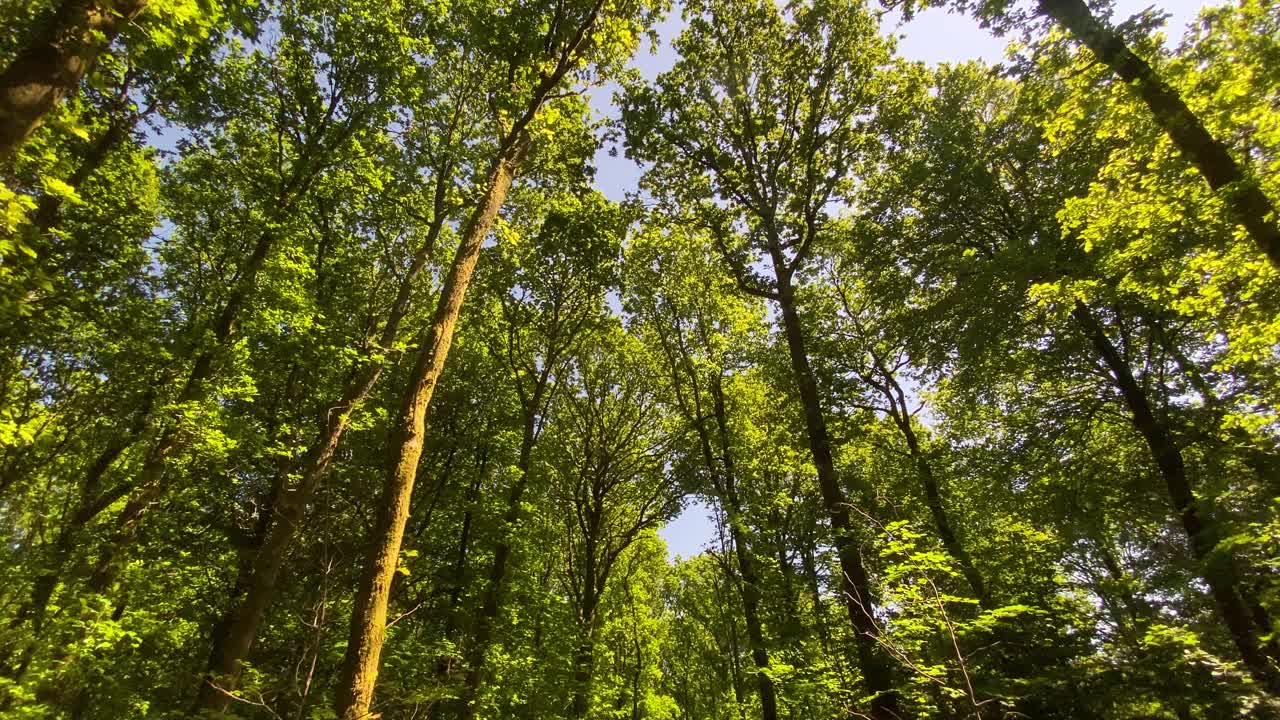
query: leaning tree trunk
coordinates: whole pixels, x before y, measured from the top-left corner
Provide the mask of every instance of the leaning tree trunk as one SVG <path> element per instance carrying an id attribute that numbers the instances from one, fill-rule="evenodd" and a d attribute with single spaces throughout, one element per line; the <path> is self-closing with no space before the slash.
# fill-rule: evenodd
<path id="1" fill-rule="evenodd" d="M 139 526 L 148 507 L 163 494 L 165 472 L 169 459 L 184 448 L 188 441 L 178 425 L 168 424 L 145 455 L 143 464 L 134 483 L 120 486 L 120 493 L 131 489 L 132 493 L 117 519 L 114 533 L 102 549 L 87 586 L 90 593 L 104 593 L 113 585 L 129 552 L 136 540 Z M 261 234 L 235 288 L 229 297 L 213 328 L 214 343 L 196 357 L 182 390 L 175 401 L 179 405 L 196 401 L 204 397 L 205 384 L 216 374 L 218 356 L 236 337 L 242 313 L 256 286 L 256 280 L 275 241 L 275 234 L 269 231 Z"/>
<path id="2" fill-rule="evenodd" d="M 147 508 L 163 492 L 162 478 L 168 458 L 184 444 L 184 437 L 174 425 L 165 426 L 157 440 L 148 450 L 136 481 L 124 481 L 104 491 L 98 491 L 106 473 L 120 456 L 142 438 L 155 398 L 149 395 L 144 408 L 129 429 L 98 456 L 88 470 L 76 507 L 60 538 L 61 550 L 47 574 L 38 579 L 26 617 L 38 628 L 44 620 L 58 578 L 62 574 L 75 540 L 97 516 L 126 495 L 130 496 L 116 520 L 114 529 L 94 563 L 85 589 L 92 594 L 105 593 L 114 583 L 126 554 L 136 538 L 139 524 Z M 241 312 L 252 291 L 255 280 L 273 243 L 273 233 L 262 233 L 242 273 L 241 280 L 228 299 L 213 328 L 214 345 L 201 352 L 196 358 L 176 402 L 185 403 L 200 399 L 205 382 L 214 374 L 216 354 L 235 336 Z"/>
<path id="3" fill-rule="evenodd" d="M 933 472 L 932 466 L 920 445 L 909 417 L 903 416 L 898 421 L 899 429 L 903 434 L 925 493 L 926 502 L 935 525 L 940 540 L 945 550 L 956 562 L 979 603 L 980 607 L 987 610 L 993 609 L 994 603 L 981 572 L 977 569 L 970 554 L 961 541 L 953 526 L 943 501 L 939 483 Z"/>
<path id="4" fill-rule="evenodd" d="M 484 197 L 469 219 L 410 378 L 410 385 L 392 425 L 385 481 L 371 546 L 352 613 L 351 629 L 336 698 L 336 708 L 340 720 L 361 720 L 368 718 L 380 662 L 390 588 L 396 569 L 423 443 L 427 410 L 447 358 L 457 320 L 484 241 L 501 208 L 528 143 L 521 130 L 518 137 L 508 133 L 501 155 L 490 172 Z"/>
<path id="5" fill-rule="evenodd" d="M 1179 516 L 1193 555 L 1201 564 L 1201 573 L 1249 672 L 1261 685 L 1273 693 L 1280 693 L 1280 676 L 1259 643 L 1259 631 L 1240 592 L 1233 558 L 1218 547 L 1219 531 L 1214 522 L 1202 512 L 1187 477 L 1182 453 L 1166 424 L 1156 417 L 1145 390 L 1090 308 L 1078 300 L 1071 315 L 1087 335 L 1095 350 L 1112 374 L 1114 383 L 1130 412 L 1132 423 L 1146 443 L 1165 483 L 1173 507 Z M 1264 634 L 1271 628 L 1261 628 Z"/>
<path id="6" fill-rule="evenodd" d="M 197 701 L 197 708 L 222 714 L 229 707 L 246 659 L 256 638 L 257 632 L 274 597 L 277 583 L 293 540 L 303 519 L 307 503 L 327 475 L 344 433 L 353 416 L 371 393 L 386 365 L 367 358 L 364 367 L 358 367 L 351 375 L 338 402 L 327 408 L 320 431 L 302 459 L 298 482 L 277 495 L 270 510 L 274 521 L 254 560 L 244 594 L 225 622 L 220 622 L 214 631 L 213 648 Z M 451 165 L 446 163 L 437 179 L 432 221 L 427 237 L 414 256 L 407 273 L 401 281 L 379 338 L 377 348 L 392 348 L 398 337 L 400 327 L 409 310 L 412 293 L 418 278 L 427 266 L 445 221 L 445 199 Z"/>
<path id="7" fill-rule="evenodd" d="M 489 175 L 485 194 L 463 229 L 462 239 L 441 291 L 436 310 L 410 378 L 410 386 L 389 434 L 390 450 L 381 506 L 374 531 L 374 539 L 355 601 L 349 639 L 335 701 L 339 720 L 363 720 L 369 716 L 379 666 L 389 593 L 410 508 L 410 501 L 423 441 L 427 409 L 446 360 L 455 325 L 483 243 L 502 206 L 515 175 L 530 146 L 527 128 L 569 71 L 599 17 L 604 0 L 599 1 L 560 54 L 553 70 L 542 75 L 523 113 L 505 133 Z"/>
<path id="8" fill-rule="evenodd" d="M 809 443 L 819 485 L 828 514 L 841 572 L 840 591 L 854 632 L 858 659 L 866 688 L 873 696 L 871 714 L 875 720 L 894 720 L 901 717 L 898 696 L 892 685 L 892 670 L 888 659 L 878 644 L 878 631 L 873 614 L 876 600 L 853 533 L 849 503 L 837 477 L 833 456 L 815 376 L 809 361 L 802 328 L 789 275 L 779 269 L 777 294 L 794 377 L 803 407 Z"/>
<path id="9" fill-rule="evenodd" d="M 19 148 L 57 104 L 76 91 L 83 77 L 126 25 L 134 21 L 147 7 L 148 0 L 63 0 L 49 22 L 10 63 L 0 75 L 0 164 L 7 164 Z"/>
<path id="10" fill-rule="evenodd" d="M 1158 76 L 1150 64 L 1135 54 L 1116 31 L 1094 15 L 1084 0 L 1039 0 L 1040 12 L 1052 18 L 1068 30 L 1074 38 L 1087 47 L 1122 80 L 1130 85 L 1150 109 L 1157 123 L 1169 136 L 1177 148 L 1199 171 L 1209 185 L 1223 201 L 1232 220 L 1245 228 L 1274 267 L 1280 270 L 1280 215 L 1255 178 L 1245 171 L 1230 153 L 1226 145 L 1211 134 L 1200 119 L 1187 105 L 1176 90 Z"/>

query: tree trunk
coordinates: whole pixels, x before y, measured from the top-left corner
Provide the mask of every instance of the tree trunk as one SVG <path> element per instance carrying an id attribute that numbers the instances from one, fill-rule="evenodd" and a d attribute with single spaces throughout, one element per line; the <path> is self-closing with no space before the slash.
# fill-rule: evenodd
<path id="1" fill-rule="evenodd" d="M 88 482 L 81 486 L 81 492 L 71 516 L 65 519 L 44 572 L 34 580 L 30 599 L 19 608 L 8 627 L 12 630 L 31 622 L 31 638 L 16 660 L 4 669 L 5 676 L 16 679 L 23 675 L 39 643 L 50 603 L 73 555 L 77 539 L 86 526 L 100 511 L 91 507 L 105 469 L 133 442 L 123 442 L 117 439 L 102 452 L 89 470 Z M 155 393 L 148 393 L 136 411 L 125 437 L 134 439 L 141 434 L 154 404 Z"/>
<path id="2" fill-rule="evenodd" d="M 106 130 L 88 147 L 79 164 L 66 181 L 67 185 L 76 190 L 80 189 L 92 174 L 100 168 L 112 151 L 124 141 L 138 118 L 137 114 L 131 114 L 126 118 L 116 116 L 112 118 Z M 64 197 L 60 195 L 48 193 L 40 198 L 33 219 L 33 224 L 37 231 L 43 234 L 57 226 Z"/>
<path id="3" fill-rule="evenodd" d="M 329 413 L 324 430 L 309 450 L 303 462 L 298 483 L 280 494 L 272 508 L 274 520 L 265 541 L 256 555 L 244 595 L 224 633 L 216 635 L 208 674 L 202 684 L 198 702 L 200 708 L 223 713 L 231 702 L 231 693 L 237 686 L 243 662 L 252 647 L 257 631 L 274 596 L 276 585 L 290 546 L 304 515 L 307 502 L 328 471 L 342 435 L 356 407 L 369 394 L 381 371 L 380 365 L 347 386 L 342 402 Z"/>
<path id="4" fill-rule="evenodd" d="M 67 271 L 66 268 L 49 267 L 50 248 L 56 245 L 49 236 L 51 231 L 60 225 L 63 196 L 46 192 L 41 196 L 31 217 L 30 228 L 25 230 L 37 236 L 34 257 L 26 257 L 21 253 L 5 260 L 15 274 L 12 278 L 12 286 L 4 291 L 17 301 L 31 308 L 48 298 L 40 293 L 41 285 L 54 273 Z M 112 151 L 126 139 L 138 116 L 131 113 L 127 118 L 113 116 L 106 130 L 87 147 L 76 168 L 64 182 L 74 190 L 79 191 L 90 176 L 100 168 Z M 9 347 L 18 347 L 27 342 L 36 325 L 25 314 L 20 318 L 5 318 L 0 325 L 0 342 Z"/>
<path id="5" fill-rule="evenodd" d="M 1258 631 L 1237 586 L 1238 580 L 1234 566 L 1234 558 L 1218 549 L 1219 532 L 1212 520 L 1202 514 L 1187 477 L 1182 453 L 1167 426 L 1156 417 L 1146 392 L 1089 307 L 1077 300 L 1072 316 L 1088 336 L 1095 350 L 1111 373 L 1116 387 L 1130 411 L 1132 423 L 1146 443 L 1164 481 L 1174 509 L 1179 516 L 1194 556 L 1201 563 L 1201 573 L 1249 672 L 1261 685 L 1273 693 L 1280 692 L 1280 677 L 1259 645 Z M 1270 632 L 1270 628 L 1262 628 L 1262 633 Z"/>
<path id="6" fill-rule="evenodd" d="M 591 630 L 587 629 L 580 642 L 574 661 L 574 680 L 575 684 L 570 711 L 570 718 L 586 718 L 590 710 L 594 676 L 593 670 L 594 660 L 594 641 L 591 635 Z"/>
<path id="7" fill-rule="evenodd" d="M 366 720 L 369 716 L 379 666 L 391 583 L 395 573 L 422 446 L 428 407 L 451 345 L 455 325 L 483 243 L 504 202 L 527 145 L 522 130 L 517 138 L 508 134 L 502 153 L 490 172 L 484 197 L 469 219 L 448 276 L 442 288 L 437 307 L 410 378 L 410 384 L 390 431 L 388 463 L 380 509 L 372 537 L 373 541 L 353 609 L 350 635 L 336 696 L 336 709 L 340 720 Z"/>
<path id="8" fill-rule="evenodd" d="M 718 433 L 723 474 L 724 499 L 729 515 L 729 524 L 741 581 L 739 586 L 753 663 L 756 667 L 757 686 L 761 704 L 761 720 L 777 720 L 777 702 L 775 686 L 768 672 L 770 663 L 759 610 L 761 597 L 759 581 L 750 547 L 750 541 L 742 525 L 742 504 L 736 488 L 736 469 L 729 441 L 729 430 L 721 378 L 718 373 L 712 379 L 710 388 Z M 708 471 L 716 472 L 705 430 L 702 431 L 705 460 L 710 463 Z"/>
<path id="9" fill-rule="evenodd" d="M 176 425 L 168 425 L 148 451 L 135 481 L 115 490 L 120 493 L 132 490 L 132 495 L 116 521 L 116 530 L 101 552 L 88 584 L 89 592 L 100 593 L 108 590 L 118 575 L 127 552 L 136 539 L 138 527 L 147 508 L 164 493 L 163 477 L 169 458 L 185 446 L 185 438 Z M 214 342 L 196 357 L 184 386 L 175 402 L 181 404 L 197 401 L 203 396 L 205 383 L 215 374 L 217 357 L 235 337 L 242 311 L 256 285 L 256 278 L 275 242 L 275 234 L 268 231 L 260 235 L 235 287 L 218 317 L 213 329 Z M 107 507 L 99 502 L 94 506 Z"/>
<path id="10" fill-rule="evenodd" d="M 0 165 L 7 165 L 20 147 L 58 103 L 76 91 L 82 79 L 103 51 L 108 48 L 123 27 L 132 22 L 146 9 L 149 0 L 63 0 L 51 19 L 0 75 Z"/>
<path id="11" fill-rule="evenodd" d="M 469 655 L 461 715 L 464 720 L 474 718 L 478 708 L 477 699 L 484 680 L 484 665 L 502 603 L 502 592 L 513 548 L 510 536 L 519 521 L 522 499 L 528 484 L 532 453 L 536 440 L 536 412 L 541 405 L 547 382 L 545 373 L 539 381 L 524 412 L 522 438 L 517 464 L 519 475 L 508 495 L 506 511 L 503 518 L 503 533 L 495 547 L 484 598 L 478 613 L 475 633 Z"/>
<path id="12" fill-rule="evenodd" d="M 1052 18 L 1068 30 L 1075 39 L 1087 47 L 1122 80 L 1130 85 L 1151 110 L 1157 123 L 1169 136 L 1177 148 L 1199 171 L 1209 185 L 1223 201 L 1232 220 L 1245 228 L 1274 267 L 1280 270 L 1280 219 L 1275 206 L 1265 194 L 1258 182 L 1237 163 L 1224 143 L 1213 137 L 1200 119 L 1186 104 L 1177 91 L 1159 77 L 1148 63 L 1130 50 L 1119 33 L 1095 16 L 1083 0 L 1039 0 L 1040 12 Z"/>
<path id="13" fill-rule="evenodd" d="M 974 565 L 972 558 L 959 539 L 952 526 L 942 500 L 939 484 L 933 472 L 932 467 L 922 450 L 914 430 L 910 425 L 910 418 L 904 416 L 899 426 L 904 435 L 911 455 L 917 467 L 918 474 L 925 492 L 926 501 L 940 540 L 944 548 L 959 566 L 981 608 L 989 610 L 993 608 L 994 604 L 984 580 L 981 574 Z"/>
<path id="14" fill-rule="evenodd" d="M 219 713 L 225 712 L 232 700 L 231 693 L 237 688 L 244 661 L 252 648 L 257 632 L 274 597 L 276 586 L 290 547 L 305 514 L 306 505 L 327 474 L 349 421 L 373 390 L 385 367 L 384 363 L 366 360 L 366 367 L 358 368 L 347 384 L 338 403 L 327 409 L 320 431 L 301 462 L 299 483 L 276 496 L 271 511 L 275 519 L 266 540 L 257 553 L 244 595 L 230 622 L 214 630 L 214 646 L 197 701 L 198 708 Z M 378 341 L 379 349 L 389 348 L 397 341 L 400 324 L 408 312 L 414 286 L 434 253 L 434 247 L 445 221 L 445 199 L 450 165 L 446 163 L 437 179 L 433 218 L 428 234 L 401 282 Z"/>
<path id="15" fill-rule="evenodd" d="M 800 319 L 795 307 L 794 291 L 788 274 L 775 263 L 777 273 L 778 299 L 794 377 L 803 407 L 810 448 L 820 488 L 828 514 L 841 571 L 840 591 L 854 632 L 858 659 L 866 689 L 873 695 L 871 715 L 875 720 L 889 720 L 901 717 L 897 692 L 893 689 L 891 665 L 877 641 L 878 631 L 873 614 L 876 602 L 856 541 L 852 534 L 849 505 L 836 473 L 831 447 L 815 376 L 809 362 Z"/>

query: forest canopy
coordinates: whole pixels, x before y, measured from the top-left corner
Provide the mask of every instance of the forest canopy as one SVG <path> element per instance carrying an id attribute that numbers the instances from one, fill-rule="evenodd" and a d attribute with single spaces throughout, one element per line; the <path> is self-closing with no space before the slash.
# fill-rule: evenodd
<path id="1" fill-rule="evenodd" d="M 621 719 L 638 720 L 1280 719 L 1280 2 L 1233 0 L 1204 8 L 1183 35 L 1157 6 L 1127 18 L 1099 0 L 366 0 L 10 0 L 0 5 L 0 633 L 0 718 L 339 720 Z M 965 15 L 1008 45 L 1004 61 L 926 64 L 900 54 L 895 20 L 938 9 Z M 671 557 L 659 531 L 681 514 L 706 510 L 710 542 L 692 557 Z M 640 168 L 635 183 L 607 194 L 595 161 L 609 147 Z M 633 58 L 662 41 L 672 61 L 661 73 L 641 74 Z"/>

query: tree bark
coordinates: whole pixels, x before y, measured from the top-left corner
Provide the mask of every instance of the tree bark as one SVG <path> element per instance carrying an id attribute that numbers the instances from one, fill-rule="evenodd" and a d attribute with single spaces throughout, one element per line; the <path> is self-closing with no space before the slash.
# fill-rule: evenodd
<path id="1" fill-rule="evenodd" d="M 123 27 L 134 21 L 147 7 L 149 0 L 63 0 L 51 19 L 0 75 L 0 166 L 10 163 L 17 150 L 39 126 L 47 114 L 61 101 L 76 91 L 83 77 L 94 64 L 100 54 L 108 48 Z"/>
<path id="2" fill-rule="evenodd" d="M 816 381 L 807 353 L 801 322 L 795 306 L 794 290 L 789 274 L 776 259 L 777 296 L 794 377 L 804 411 L 807 434 L 820 489 L 828 514 L 841 571 L 840 590 L 854 632 L 858 659 L 866 689 L 873 695 L 871 715 L 875 720 L 892 720 L 902 717 L 897 694 L 892 685 L 892 668 L 877 640 L 879 632 L 873 615 L 876 599 L 852 531 L 849 504 L 837 476 L 827 428 Z"/>
<path id="3" fill-rule="evenodd" d="M 547 381 L 545 373 L 539 379 L 524 414 L 521 445 L 517 462 L 519 476 L 508 494 L 507 507 L 503 518 L 504 530 L 495 547 L 484 598 L 478 613 L 475 633 L 469 654 L 461 717 L 465 720 L 475 717 L 478 707 L 477 701 L 484 678 L 485 659 L 492 641 L 494 627 L 501 610 L 504 585 L 513 548 L 510 536 L 519 520 L 521 503 L 528 484 L 532 453 L 536 440 L 536 412 L 541 407 Z"/>
<path id="4" fill-rule="evenodd" d="M 132 489 L 132 494 L 116 521 L 115 531 L 102 550 L 88 584 L 89 592 L 102 593 L 109 589 L 118 575 L 125 555 L 136 539 L 138 528 L 146 509 L 163 494 L 163 478 L 168 459 L 185 445 L 185 440 L 179 428 L 171 424 L 163 428 L 155 444 L 149 448 L 135 482 L 123 486 L 125 493 Z M 256 276 L 260 272 L 275 241 L 275 233 L 267 231 L 260 235 L 236 285 L 213 326 L 213 343 L 197 355 L 183 387 L 175 402 L 179 404 L 194 402 L 203 397 L 205 384 L 215 374 L 217 357 L 236 336 L 243 309 L 256 285 Z"/>
<path id="5" fill-rule="evenodd" d="M 743 509 L 737 486 L 736 468 L 730 442 L 730 434 L 721 371 L 713 373 L 708 384 L 719 453 L 714 449 L 703 406 L 703 392 L 696 367 L 685 340 L 683 323 L 677 311 L 672 311 L 673 339 L 661 330 L 666 320 L 659 312 L 654 318 L 674 382 L 678 386 L 686 376 L 692 398 L 692 407 L 680 391 L 676 391 L 678 403 L 697 435 L 704 465 L 712 480 L 713 488 L 727 516 L 738 569 L 737 587 L 748 632 L 748 644 L 756 671 L 757 688 L 761 703 L 762 720 L 777 720 L 776 691 L 768 671 L 770 663 L 761 620 L 759 579 L 751 549 L 751 541 L 744 528 L 742 517 Z M 697 321 L 701 342 L 706 343 L 705 325 L 700 315 Z M 734 691 L 739 692 L 736 651 L 734 655 Z"/>
<path id="6" fill-rule="evenodd" d="M 959 566 L 981 608 L 991 610 L 994 604 L 984 579 L 973 563 L 972 558 L 954 530 L 942 499 L 940 487 L 928 458 L 922 450 L 909 416 L 904 412 L 893 416 L 904 437 L 925 493 L 925 499 L 943 547 Z M 889 382 L 896 388 L 897 380 L 889 378 Z"/>
<path id="7" fill-rule="evenodd" d="M 351 629 L 336 698 L 336 709 L 340 720 L 368 720 L 379 666 L 391 583 L 395 573 L 422 446 L 428 407 L 448 355 L 457 319 L 485 238 L 502 207 L 527 144 L 522 128 L 517 136 L 507 134 L 500 157 L 491 169 L 483 199 L 469 218 L 410 379 L 410 385 L 390 430 L 388 462 L 381 506 L 372 537 L 373 541 L 353 609 Z"/>
<path id="8" fill-rule="evenodd" d="M 1087 47 L 1122 80 L 1129 84 L 1150 109 L 1157 123 L 1168 135 L 1178 149 L 1199 171 L 1208 184 L 1224 202 L 1231 220 L 1243 226 L 1274 267 L 1280 270 L 1280 216 L 1256 179 L 1233 158 L 1226 145 L 1211 134 L 1201 120 L 1187 105 L 1177 91 L 1159 77 L 1149 63 L 1132 52 L 1119 33 L 1095 16 L 1083 0 L 1039 0 L 1040 12 L 1052 18 L 1068 30 L 1075 39 Z"/>
<path id="9" fill-rule="evenodd" d="M 1130 412 L 1132 423 L 1144 440 L 1163 479 L 1174 510 L 1179 516 L 1193 555 L 1201 564 L 1201 573 L 1249 672 L 1261 685 L 1272 693 L 1280 693 L 1280 676 L 1259 644 L 1259 632 L 1237 586 L 1238 580 L 1233 558 L 1217 549 L 1219 530 L 1213 521 L 1202 513 L 1187 477 L 1182 453 L 1166 424 L 1157 418 L 1145 391 L 1091 309 L 1078 300 L 1071 315 L 1087 335 L 1096 352 L 1110 372 L 1114 383 Z M 1264 634 L 1271 628 L 1261 628 Z"/>
<path id="10" fill-rule="evenodd" d="M 594 677 L 594 643 L 596 614 L 600 599 L 605 589 L 603 579 L 597 584 L 596 547 L 589 537 L 586 546 L 581 601 L 581 605 L 578 609 L 579 637 L 579 646 L 574 658 L 574 688 L 570 709 L 570 718 L 586 718 L 591 708 L 592 693 Z"/>

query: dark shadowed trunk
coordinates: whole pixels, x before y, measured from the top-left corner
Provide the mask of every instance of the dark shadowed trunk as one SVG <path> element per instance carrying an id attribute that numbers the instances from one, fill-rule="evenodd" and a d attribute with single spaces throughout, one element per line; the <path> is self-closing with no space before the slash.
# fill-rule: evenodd
<path id="1" fill-rule="evenodd" d="M 776 259 L 777 296 L 794 378 L 803 408 L 809 443 L 819 485 L 829 518 L 841 573 L 839 589 L 854 631 L 858 659 L 867 691 L 873 695 L 871 714 L 877 720 L 889 720 L 901 716 L 897 694 L 893 687 L 891 666 L 877 639 L 879 633 L 874 616 L 876 602 L 852 527 L 849 503 L 838 479 L 817 383 L 807 353 L 803 330 L 796 308 L 790 272 L 782 269 L 783 263 Z"/>
<path id="2" fill-rule="evenodd" d="M 504 585 L 513 549 L 511 534 L 519 521 L 523 497 L 528 485 L 532 454 L 537 438 L 537 413 L 543 408 L 550 366 L 548 361 L 539 377 L 530 396 L 522 405 L 523 423 L 521 444 L 517 461 L 518 476 L 508 494 L 506 510 L 503 517 L 504 533 L 496 544 L 483 600 L 478 610 L 476 628 L 468 658 L 468 666 L 462 703 L 461 717 L 470 720 L 478 710 L 477 699 L 484 680 L 485 661 L 493 639 L 494 626 L 501 611 Z"/>
<path id="3" fill-rule="evenodd" d="M 1232 156 L 1224 143 L 1212 136 L 1201 120 L 1186 104 L 1177 91 L 1159 77 L 1149 63 L 1133 53 L 1119 33 L 1094 15 L 1084 0 L 1039 0 L 1040 12 L 1052 18 L 1068 30 L 1075 39 L 1087 47 L 1122 80 L 1130 86 L 1149 107 L 1158 125 L 1166 132 L 1180 152 L 1196 167 L 1209 185 L 1224 202 L 1231 219 L 1245 228 L 1272 264 L 1280 270 L 1280 221 L 1274 205 L 1255 178 L 1248 174 Z"/>
<path id="4" fill-rule="evenodd" d="M 1155 415 L 1146 391 L 1091 309 L 1078 300 L 1071 315 L 1083 330 L 1110 373 L 1115 386 L 1129 409 L 1132 423 L 1144 440 L 1163 479 L 1173 508 L 1179 517 L 1193 554 L 1200 563 L 1200 571 L 1249 672 L 1261 685 L 1273 693 L 1280 692 L 1280 676 L 1259 644 L 1259 634 L 1270 632 L 1270 627 L 1258 629 L 1240 592 L 1234 557 L 1218 548 L 1220 532 L 1211 519 L 1202 512 L 1187 477 L 1182 453 L 1166 424 Z"/>
<path id="5" fill-rule="evenodd" d="M 925 498 L 939 538 L 945 550 L 956 562 L 982 608 L 991 609 L 994 604 L 982 575 L 975 566 L 971 556 L 960 540 L 951 522 L 942 498 L 940 486 L 928 457 L 923 450 L 913 426 L 911 414 L 907 407 L 905 394 L 893 373 L 876 358 L 884 388 L 884 393 L 890 404 L 890 416 L 903 436 L 923 487 Z"/>
<path id="6" fill-rule="evenodd" d="M 756 672 L 757 689 L 760 697 L 762 720 L 776 720 L 778 716 L 776 691 L 769 670 L 770 662 L 760 614 L 760 583 L 751 549 L 750 540 L 745 531 L 742 503 L 737 490 L 736 469 L 729 442 L 729 427 L 721 377 L 718 373 L 712 377 L 710 390 L 712 394 L 714 414 L 718 431 L 722 472 L 723 501 L 729 518 L 730 532 L 734 546 L 740 578 L 739 586 L 748 636 L 748 642 Z M 708 469 L 715 474 L 716 468 L 704 428 L 699 428 L 703 446 L 704 460 L 710 463 Z"/>

